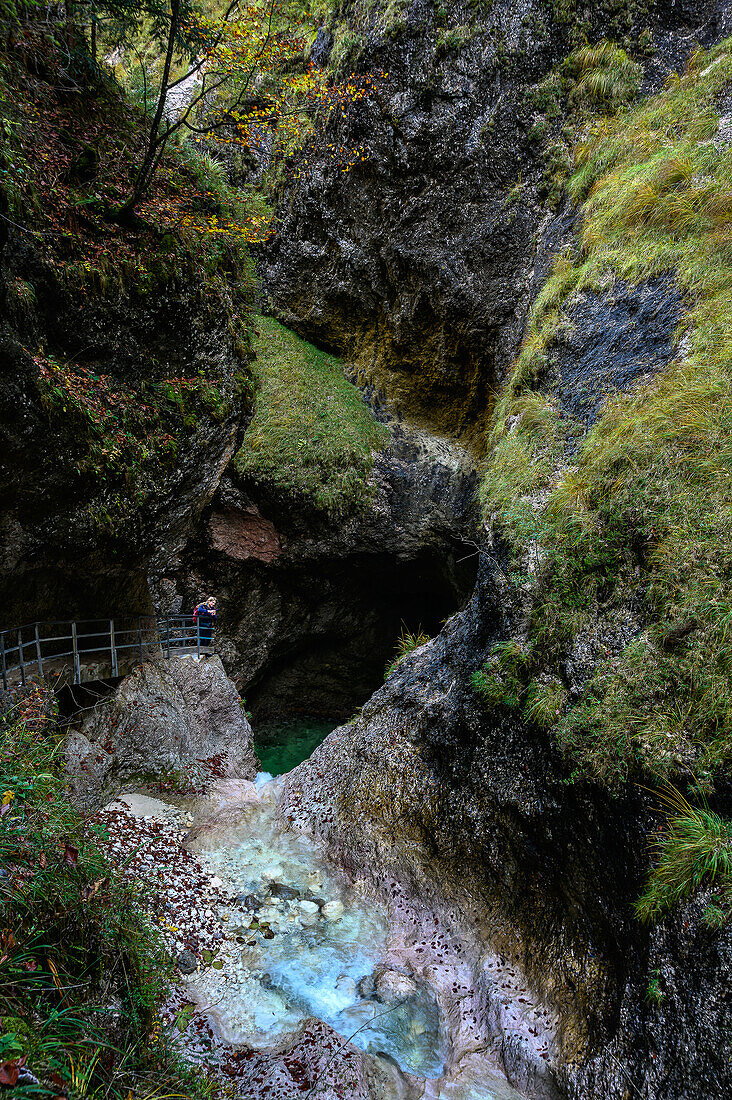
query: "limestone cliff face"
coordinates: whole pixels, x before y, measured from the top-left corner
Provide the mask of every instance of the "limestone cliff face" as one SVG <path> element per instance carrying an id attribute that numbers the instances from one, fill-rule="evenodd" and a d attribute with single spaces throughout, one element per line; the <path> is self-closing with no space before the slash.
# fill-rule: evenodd
<path id="1" fill-rule="evenodd" d="M 569 768 L 540 729 L 508 713 L 498 722 L 476 694 L 470 678 L 495 642 L 514 635 L 521 616 L 520 600 L 505 579 L 501 552 L 483 555 L 479 580 L 469 606 L 446 625 L 441 635 L 403 660 L 354 721 L 336 730 L 310 758 L 287 777 L 281 811 L 317 834 L 348 871 L 383 891 L 394 881 L 424 903 L 446 911 L 471 948 L 478 973 L 482 957 L 498 951 L 514 961 L 556 1012 L 559 1021 L 557 1054 L 551 1068 L 558 1092 L 575 1100 L 619 1100 L 628 1096 L 629 1080 L 646 1098 L 703 1100 L 732 1088 L 728 999 L 732 931 L 711 932 L 700 919 L 708 894 L 697 896 L 648 934 L 631 915 L 648 863 L 644 845 L 657 822 L 652 799 L 636 786 L 615 797 L 591 783 L 569 784 Z M 528 1077 L 524 1058 L 515 1056 L 509 1034 L 504 1036 L 506 1072 L 521 1087 Z M 654 977 L 664 991 L 659 1005 L 646 996 Z"/>
<path id="2" fill-rule="evenodd" d="M 650 864 L 646 845 L 658 826 L 655 801 L 634 783 L 609 787 L 578 775 L 542 724 L 509 698 L 488 705 L 470 678 L 501 652 L 528 650 L 532 611 L 552 578 L 530 533 L 540 493 L 527 499 L 524 545 L 511 547 L 485 529 L 479 578 L 470 604 L 427 645 L 402 661 L 354 721 L 340 728 L 286 782 L 283 811 L 320 836 L 348 869 L 383 890 L 397 880 L 418 897 L 448 909 L 478 953 L 498 949 L 517 963 L 559 1015 L 559 1054 L 553 1067 L 556 1088 L 574 1100 L 618 1100 L 637 1094 L 650 1100 L 703 1099 L 730 1091 L 730 929 L 711 930 L 701 918 L 710 897 L 703 891 L 647 931 L 632 914 Z M 558 251 L 577 252 L 576 212 L 547 208 L 525 92 L 568 52 L 566 24 L 553 24 L 547 5 L 494 5 L 485 27 L 468 34 L 470 19 L 458 6 L 448 11 L 448 29 L 460 26 L 464 45 L 450 50 L 432 5 L 412 4 L 388 33 L 376 15 L 363 27 L 360 62 L 365 70 L 391 73 L 365 118 L 354 110 L 337 132 L 342 143 L 367 142 L 371 158 L 346 176 L 324 161 L 286 195 L 280 233 L 264 262 L 273 307 L 298 330 L 337 347 L 409 416 L 470 439 L 517 350 L 528 308 L 542 288 Z M 561 461 L 571 464 L 608 394 L 626 393 L 666 371 L 675 354 L 674 334 L 687 303 L 672 277 L 664 273 L 632 284 L 618 277 L 567 300 L 567 314 L 544 349 L 541 368 L 523 384 L 573 424 Z M 533 649 L 535 684 L 559 686 L 571 706 L 604 661 L 612 661 L 647 627 L 642 550 L 628 530 L 627 560 L 635 582 L 623 597 L 598 589 L 582 605 L 583 629 L 554 654 Z M 730 30 L 730 4 L 658 4 L 629 11 L 634 33 L 647 26 L 655 52 L 644 62 L 643 91 L 659 89 L 669 69 L 681 68 L 693 41 L 711 44 Z M 589 17 L 593 41 L 604 37 L 609 23 L 599 10 Z M 720 781 L 715 806 L 729 817 L 729 785 Z M 520 418 L 506 415 L 505 432 L 509 438 Z"/>
<path id="3" fill-rule="evenodd" d="M 108 287 L 62 285 L 55 267 L 5 222 L 0 232 L 2 316 L 0 323 L 0 473 L 3 501 L 0 517 L 0 579 L 5 625 L 46 618 L 88 617 L 151 609 L 145 575 L 151 555 L 182 541 L 213 492 L 234 448 L 242 412 L 236 380 L 243 367 L 225 292 L 215 291 L 190 272 L 162 268 L 153 284 L 128 272 L 128 280 Z M 221 392 L 221 404 L 212 412 L 193 402 L 185 415 L 170 403 L 157 384 L 174 377 L 197 381 L 202 370 Z M 141 425 L 136 442 L 124 456 L 125 419 L 131 410 L 155 404 L 156 436 Z"/>
<path id="4" fill-rule="evenodd" d="M 418 422 L 461 436 L 481 449 L 484 414 L 518 347 L 533 289 L 533 269 L 547 213 L 541 145 L 531 136 L 536 117 L 529 91 L 568 52 L 572 28 L 596 41 L 606 35 L 633 40 L 649 27 L 655 48 L 646 79 L 656 85 L 685 58 L 693 42 L 711 42 L 722 35 L 730 14 L 724 0 L 706 3 L 615 4 L 609 16 L 602 5 L 573 5 L 570 14 L 540 0 L 489 4 L 486 10 L 462 3 L 437 4 L 418 0 L 383 11 L 379 4 L 364 18 L 355 4 L 343 6 L 335 37 L 320 35 L 315 55 L 322 64 L 348 41 L 359 71 L 377 75 L 377 93 L 354 107 L 329 135 L 334 145 L 367 153 L 347 174 L 328 156 L 317 158 L 303 178 L 286 191 L 279 213 L 279 230 L 261 265 L 270 307 L 297 331 L 346 355 L 360 376 L 382 389 L 394 406 Z"/>

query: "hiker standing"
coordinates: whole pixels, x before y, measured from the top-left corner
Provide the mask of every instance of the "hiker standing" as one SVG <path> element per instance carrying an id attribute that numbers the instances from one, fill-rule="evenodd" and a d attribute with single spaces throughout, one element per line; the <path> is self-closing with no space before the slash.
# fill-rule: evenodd
<path id="1" fill-rule="evenodd" d="M 214 597 L 209 597 L 195 607 L 193 614 L 194 621 L 197 625 L 197 629 L 198 639 L 201 646 L 210 647 L 212 640 L 213 631 L 217 614 L 216 608 L 217 602 Z"/>

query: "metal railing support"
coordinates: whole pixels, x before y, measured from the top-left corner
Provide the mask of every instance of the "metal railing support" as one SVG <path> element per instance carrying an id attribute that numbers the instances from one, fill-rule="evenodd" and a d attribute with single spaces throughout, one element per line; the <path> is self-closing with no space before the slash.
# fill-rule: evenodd
<path id="1" fill-rule="evenodd" d="M 22 685 L 26 687 L 26 679 L 24 658 L 22 636 L 22 630 L 18 628 L 17 635 L 17 639 L 19 659 L 20 664 L 21 680 Z"/>
<path id="2" fill-rule="evenodd" d="M 170 660 L 171 653 L 170 652 L 171 647 L 170 640 L 170 623 L 168 618 L 166 617 L 165 623 L 166 635 L 166 647 L 167 659 Z"/>
<path id="3" fill-rule="evenodd" d="M 39 630 L 39 624 L 36 622 L 34 631 L 35 635 L 35 639 L 36 657 L 39 675 L 40 678 L 43 679 L 43 666 Z"/>
<path id="4" fill-rule="evenodd" d="M 200 659 L 200 650 L 201 646 L 200 631 L 200 619 L 196 618 L 196 646 L 197 658 Z"/>
<path id="5" fill-rule="evenodd" d="M 141 617 L 138 617 L 138 635 L 139 647 L 140 659 L 141 663 L 144 662 L 143 644 L 142 633 L 142 621 Z"/>
<path id="6" fill-rule="evenodd" d="M 115 628 L 114 620 L 110 618 L 110 642 L 111 664 L 111 669 L 112 677 L 115 678 L 118 676 L 118 666 L 116 645 Z"/>
<path id="7" fill-rule="evenodd" d="M 4 631 L 0 636 L 0 658 L 2 669 L 2 678 L 4 690 L 7 690 L 8 685 L 7 680 L 6 657 L 5 652 L 5 646 Z"/>
<path id="8" fill-rule="evenodd" d="M 74 674 L 74 683 L 81 683 L 81 672 L 78 648 L 77 625 L 75 621 L 71 623 L 72 637 L 72 647 Z"/>

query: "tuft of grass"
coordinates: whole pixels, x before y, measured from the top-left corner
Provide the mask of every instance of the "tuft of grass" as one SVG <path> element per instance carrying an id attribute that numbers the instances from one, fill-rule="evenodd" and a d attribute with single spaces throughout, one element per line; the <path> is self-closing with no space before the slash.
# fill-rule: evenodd
<path id="1" fill-rule="evenodd" d="M 625 51 L 614 43 L 603 41 L 595 45 L 584 45 L 574 50 L 561 66 L 569 99 L 571 105 L 594 106 L 599 104 L 606 108 L 616 109 L 632 100 L 638 92 L 643 74 L 642 66 L 631 60 Z"/>
<path id="2" fill-rule="evenodd" d="M 304 341 L 271 318 L 258 318 L 259 335 L 253 339 L 257 357 L 254 367 L 258 385 L 254 415 L 233 465 L 239 475 L 259 485 L 268 486 L 288 495 L 299 497 L 333 518 L 365 507 L 370 499 L 368 480 L 376 452 L 388 444 L 389 431 L 375 420 L 357 388 L 345 378 L 340 360 Z"/>
<path id="3" fill-rule="evenodd" d="M 657 968 L 652 971 L 652 976 L 648 984 L 645 996 L 645 1000 L 650 1004 L 656 1005 L 660 1005 L 666 997 L 661 987 L 661 979 L 660 970 Z"/>
<path id="4" fill-rule="evenodd" d="M 567 690 L 558 679 L 543 680 L 535 679 L 529 686 L 524 711 L 527 719 L 544 729 L 549 729 L 556 725 L 565 706 L 568 696 Z"/>
<path id="5" fill-rule="evenodd" d="M 732 145 L 716 138 L 720 102 L 732 87 L 732 39 L 708 51 L 695 52 L 683 77 L 672 75 L 663 91 L 620 114 L 596 118 L 574 149 L 568 195 L 581 207 L 578 245 L 560 254 L 532 310 L 523 345 L 496 411 L 481 493 L 485 509 L 519 556 L 531 541 L 543 566 L 534 589 L 530 628 L 532 645 L 553 675 L 588 622 L 599 615 L 611 618 L 634 606 L 638 633 L 620 652 L 598 651 L 595 675 L 560 719 L 557 741 L 576 765 L 576 773 L 616 786 L 638 771 L 663 779 L 682 767 L 707 784 L 732 761 L 732 618 L 728 589 L 732 572 L 732 517 L 728 505 L 732 473 Z M 589 433 L 562 414 L 544 388 L 553 346 L 572 323 L 569 315 L 576 293 L 603 294 L 617 278 L 636 284 L 661 275 L 672 275 L 687 304 L 675 362 L 652 381 L 607 401 Z"/>
<path id="6" fill-rule="evenodd" d="M 537 112 L 530 137 L 544 143 L 545 181 L 550 206 L 558 204 L 571 169 L 572 149 L 589 121 L 598 115 L 613 116 L 623 111 L 637 96 L 643 75 L 643 67 L 633 61 L 622 48 L 609 40 L 591 46 L 586 43 L 578 47 L 528 93 L 528 102 Z"/>
<path id="7" fill-rule="evenodd" d="M 416 649 L 430 641 L 430 636 L 425 633 L 420 626 L 413 632 L 409 630 L 406 626 L 403 626 L 402 631 L 396 645 L 395 651 L 395 655 L 392 661 L 387 664 L 384 675 L 384 679 L 386 680 L 403 658 Z"/>
<path id="8" fill-rule="evenodd" d="M 732 822 L 726 821 L 707 807 L 692 806 L 676 788 L 668 784 L 658 793 L 665 807 L 667 819 L 666 827 L 652 845 L 655 861 L 644 892 L 634 907 L 636 915 L 643 923 L 652 924 L 705 882 L 718 883 L 726 887 L 732 886 Z"/>
<path id="9" fill-rule="evenodd" d="M 732 908 L 729 906 L 732 901 L 732 890 L 728 889 L 726 899 L 721 897 L 718 901 L 713 902 L 706 906 L 702 914 L 702 920 L 707 927 L 714 931 L 717 931 L 726 926 L 732 915 Z"/>

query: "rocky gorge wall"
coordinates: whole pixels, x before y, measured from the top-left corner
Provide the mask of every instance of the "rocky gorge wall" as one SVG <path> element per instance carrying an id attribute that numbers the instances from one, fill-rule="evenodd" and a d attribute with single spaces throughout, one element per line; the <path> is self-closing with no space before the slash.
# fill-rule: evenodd
<path id="1" fill-rule="evenodd" d="M 711 685 L 701 675 L 723 648 L 703 615 L 724 613 L 728 573 L 722 503 L 695 480 L 687 497 L 714 537 L 679 557 L 677 588 L 692 566 L 719 585 L 691 602 L 654 601 L 669 524 L 640 492 L 612 513 L 611 539 L 605 506 L 624 468 L 621 455 L 601 485 L 570 478 L 609 452 L 606 409 L 640 408 L 632 438 L 648 439 L 659 418 L 654 380 L 681 394 L 694 392 L 701 360 L 677 377 L 678 325 L 709 288 L 691 283 L 675 248 L 703 238 L 698 222 L 678 221 L 686 199 L 705 231 L 697 273 L 727 251 L 725 202 L 709 202 L 705 181 L 727 153 L 729 56 L 701 54 L 678 87 L 702 89 L 692 111 L 663 99 L 664 131 L 626 127 L 674 147 L 674 162 L 650 182 L 653 203 L 625 203 L 629 234 L 661 232 L 666 268 L 645 270 L 635 254 L 606 269 L 595 254 L 623 221 L 615 208 L 594 235 L 585 233 L 608 185 L 599 168 L 583 190 L 557 201 L 547 147 L 531 132 L 546 120 L 535 99 L 558 69 L 560 114 L 594 73 L 596 89 L 619 80 L 623 105 L 638 102 L 685 62 L 696 41 L 711 45 L 729 26 L 728 4 L 621 5 L 615 17 L 552 4 L 497 5 L 479 22 L 468 8 L 416 3 L 397 13 L 344 11 L 330 46 L 343 61 L 345 27 L 360 66 L 390 73 L 372 104 L 348 114 L 339 131 L 346 144 L 367 142 L 371 156 L 348 176 L 326 159 L 284 196 L 279 233 L 261 261 L 270 308 L 297 331 L 343 353 L 376 410 L 396 409 L 389 442 L 373 455 L 367 507 L 334 517 L 227 464 L 236 453 L 251 404 L 237 377 L 241 356 L 226 293 L 165 265 L 104 290 L 95 280 L 74 296 L 19 234 L 3 230 L 4 362 L 5 605 L 9 620 L 148 607 L 147 573 L 158 608 L 185 609 L 211 590 L 222 598 L 221 654 L 262 715 L 275 696 L 289 708 L 347 713 L 374 688 L 403 617 L 435 631 L 473 587 L 472 567 L 462 564 L 482 544 L 480 574 L 470 604 L 427 645 L 399 663 L 369 704 L 287 780 L 285 810 L 322 836 L 346 867 L 382 889 L 391 882 L 445 910 L 479 966 L 492 950 L 515 962 L 559 1018 L 559 1044 L 540 1088 L 582 1098 L 703 1099 L 729 1090 L 729 927 L 711 928 L 707 911 L 724 900 L 709 885 L 646 930 L 632 913 L 647 873 L 656 802 L 637 782 L 698 779 L 720 813 L 730 816 L 723 705 L 702 730 L 685 722 L 703 698 L 724 701 L 725 669 Z M 174 404 L 176 448 L 162 438 L 165 461 L 135 450 L 147 477 L 130 485 L 123 470 L 96 466 L 87 420 L 133 379 L 143 405 L 146 388 L 205 369 L 231 400 L 221 407 L 204 387 L 192 408 Z M 686 408 L 661 411 L 692 434 L 671 440 L 669 468 L 688 454 L 725 455 L 726 389 L 709 390 L 717 424 L 701 432 Z M 649 35 L 636 61 L 603 50 L 564 69 L 577 27 L 592 38 Z M 166 736 L 198 737 L 178 706 L 167 709 L 155 752 L 167 768 L 188 760 Z M 80 756 L 106 780 L 109 730 L 103 723 L 80 732 Z M 481 488 L 488 523 L 477 527 L 472 464 L 446 435 L 486 457 Z M 525 1057 L 508 1041 L 502 1057 L 514 1080 L 531 1089 Z M 625 173 L 612 115 L 599 110 L 600 137 Z M 653 468 L 642 482 L 654 500 L 678 500 Z M 581 516 L 567 531 L 543 524 L 549 499 L 560 513 Z M 721 359 L 725 340 L 713 330 L 705 361 Z M 138 676 L 155 697 L 159 669 Z M 658 238 L 648 236 L 636 250 L 657 256 Z M 674 695 L 681 677 L 698 694 Z M 714 467 L 713 483 L 724 488 L 724 468 Z"/>
<path id="2" fill-rule="evenodd" d="M 674 726 L 663 700 L 685 698 L 686 638 L 703 647 L 707 628 L 663 594 L 654 570 L 669 546 L 680 559 L 677 578 L 694 554 L 675 541 L 679 510 L 658 517 L 648 499 L 680 499 L 675 477 L 644 466 L 629 495 L 612 496 L 658 408 L 654 383 L 673 388 L 677 361 L 706 340 L 706 321 L 684 346 L 678 325 L 709 290 L 692 281 L 677 254 L 656 252 L 659 232 L 687 242 L 706 241 L 707 222 L 681 227 L 666 214 L 629 212 L 611 189 L 620 177 L 632 188 L 647 158 L 684 150 L 713 148 L 721 158 L 705 171 L 726 180 L 726 47 L 703 54 L 677 85 L 691 51 L 730 32 L 730 5 L 620 5 L 616 22 L 600 9 L 553 20 L 549 5 L 494 6 L 484 25 L 459 8 L 412 4 L 390 26 L 381 12 L 342 12 L 361 69 L 391 74 L 365 114 L 354 110 L 336 129 L 336 140 L 366 144 L 370 157 L 345 177 L 325 159 L 284 197 L 280 230 L 263 262 L 271 308 L 297 330 L 340 350 L 358 375 L 390 395 L 406 417 L 456 434 L 487 453 L 482 490 L 487 516 L 478 582 L 470 604 L 432 642 L 398 664 L 382 690 L 287 779 L 284 813 L 315 832 L 351 873 L 388 892 L 393 883 L 445 910 L 480 959 L 497 948 L 513 960 L 558 1013 L 560 1028 L 553 1080 L 560 1094 L 573 1097 L 703 1098 L 730 1090 L 729 926 L 714 926 L 709 913 L 723 895 L 710 886 L 658 915 L 651 931 L 640 923 L 634 907 L 647 881 L 650 842 L 663 828 L 656 799 L 644 789 L 669 780 L 711 797 L 713 812 L 730 817 L 728 760 L 697 696 L 680 705 L 699 722 Z M 596 169 L 566 194 L 564 184 L 583 161 L 573 148 L 591 119 L 580 114 L 565 141 L 558 200 L 548 144 L 536 137 L 550 87 L 559 88 L 558 108 L 569 115 L 593 66 L 612 56 L 611 87 L 627 78 L 634 116 L 612 123 L 614 107 L 596 103 Z M 572 30 L 622 42 L 634 60 L 602 44 L 573 55 Z M 656 447 L 699 456 L 706 444 L 676 437 L 671 426 Z M 343 50 L 343 25 L 336 22 L 319 37 L 319 57 Z M 716 508 L 699 489 L 690 525 L 703 529 Z M 706 344 L 676 392 L 717 362 Z M 649 188 L 660 205 L 673 187 L 648 169 Z M 637 420 L 609 429 L 615 409 L 632 408 Z M 601 488 L 581 479 L 604 462 L 609 470 Z M 716 642 L 691 667 L 714 666 L 720 649 Z M 644 153 L 622 136 L 652 134 Z"/>
<path id="3" fill-rule="evenodd" d="M 373 74 L 378 91 L 331 129 L 333 145 L 365 154 L 346 174 L 327 152 L 314 156 L 298 185 L 287 189 L 277 211 L 278 230 L 259 265 L 269 307 L 296 331 L 343 354 L 358 377 L 387 393 L 391 406 L 414 421 L 464 439 L 479 452 L 484 451 L 486 417 L 521 341 L 530 304 L 544 276 L 542 256 L 561 227 L 547 208 L 553 187 L 540 133 L 541 113 L 532 92 L 584 37 L 646 44 L 648 86 L 657 86 L 683 62 L 693 44 L 717 41 L 730 21 L 726 2 L 592 5 L 547 3 L 537 0 L 479 6 L 455 3 L 440 5 L 419 1 L 385 7 L 344 4 L 320 34 L 315 55 L 320 63 Z"/>
<path id="4" fill-rule="evenodd" d="M 115 199 L 123 193 L 142 132 L 119 87 L 87 56 L 82 33 L 71 27 L 65 53 L 51 25 L 30 21 L 19 36 L 11 29 L 3 46 L 2 96 L 10 135 L 4 144 L 0 210 L 0 586 L 7 627 L 39 619 L 88 618 L 153 610 L 145 577 L 154 552 L 170 553 L 190 533 L 235 449 L 240 427 L 249 408 L 249 344 L 246 303 L 252 285 L 241 250 L 172 232 L 158 203 L 171 185 L 192 195 L 201 190 L 188 159 L 173 156 L 151 189 L 149 213 L 124 229 L 109 215 Z"/>
<path id="5" fill-rule="evenodd" d="M 135 501 L 135 488 L 94 467 L 83 473 L 88 422 L 84 409 L 75 409 L 61 379 L 51 415 L 38 398 L 38 366 L 27 349 L 43 345 L 58 362 L 81 359 L 84 371 L 110 379 L 109 393 L 99 392 L 103 404 L 121 396 L 126 376 L 154 379 L 156 371 L 142 366 L 149 354 L 164 358 L 163 377 L 190 377 L 203 367 L 233 394 L 242 364 L 230 333 L 227 309 L 198 296 L 196 288 L 172 281 L 153 295 L 154 303 L 118 292 L 115 296 L 69 295 L 60 289 L 27 248 L 4 232 L 5 282 L 31 280 L 43 308 L 29 310 L 20 326 L 12 324 L 12 314 L 4 313 L 2 411 L 3 550 L 2 554 L 3 600 L 9 625 L 44 618 L 81 618 L 152 610 L 146 583 L 147 565 L 154 552 L 182 541 L 213 492 L 235 447 L 240 414 L 236 400 L 222 418 L 198 411 L 192 434 L 173 456 L 168 448 L 161 467 L 144 476 L 144 504 Z M 142 462 L 155 467 L 152 447 Z"/>
<path id="6" fill-rule="evenodd" d="M 384 668 L 404 627 L 436 634 L 442 621 L 466 600 L 472 587 L 476 562 L 475 472 L 467 455 L 439 440 L 396 427 L 388 447 L 377 454 L 367 484 L 370 499 L 364 509 L 333 519 L 308 506 L 245 483 L 233 472 L 223 480 L 204 516 L 200 532 L 155 586 L 161 601 L 172 601 L 173 608 L 192 606 L 202 594 L 216 593 L 222 611 L 216 646 L 244 693 L 256 719 L 293 713 L 346 719 L 382 681 Z"/>
<path id="7" fill-rule="evenodd" d="M 729 1030 L 730 929 L 713 933 L 701 918 L 713 894 L 706 890 L 658 925 L 650 936 L 631 915 L 647 869 L 646 839 L 657 823 L 654 800 L 638 786 L 614 796 L 590 784 L 569 782 L 570 769 L 545 732 L 508 713 L 490 715 L 470 679 L 496 641 L 511 635 L 521 614 L 497 556 L 485 552 L 475 593 L 465 611 L 451 619 L 438 637 L 403 660 L 353 722 L 335 731 L 311 757 L 287 777 L 281 813 L 317 835 L 349 873 L 389 895 L 392 883 L 442 914 L 468 946 L 475 984 L 495 951 L 510 959 L 558 1015 L 557 1042 L 550 1069 L 557 1096 L 624 1098 L 628 1096 L 704 1098 L 730 1087 Z M 510 1031 L 504 1039 L 503 1062 L 510 1081 L 538 1096 L 549 1083 L 531 1067 L 529 1051 L 513 1045 Z M 654 979 L 663 991 L 658 1003 L 647 996 Z"/>

